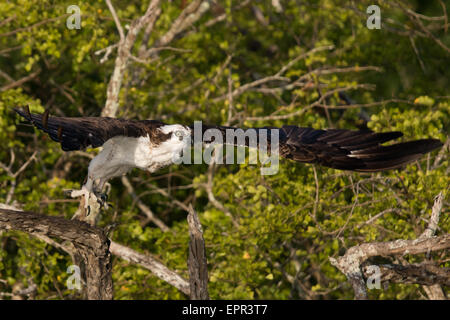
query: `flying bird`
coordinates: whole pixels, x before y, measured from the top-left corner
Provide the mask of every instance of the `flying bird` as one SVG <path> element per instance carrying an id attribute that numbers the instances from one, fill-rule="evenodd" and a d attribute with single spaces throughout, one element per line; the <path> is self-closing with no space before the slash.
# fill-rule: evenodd
<path id="1" fill-rule="evenodd" d="M 27 106 L 24 110 L 13 109 L 39 129 L 47 133 L 51 139 L 61 144 L 62 150 L 69 151 L 103 147 L 98 155 L 90 162 L 86 181 L 80 190 L 72 190 L 69 196 L 76 197 L 85 196 L 85 206 L 91 196 L 101 202 L 103 186 L 108 180 L 125 174 L 135 168 L 154 172 L 173 163 L 182 156 L 182 151 L 194 141 L 194 125 L 168 124 L 155 120 L 131 120 L 103 117 L 52 117 L 47 110 L 42 114 L 32 114 Z M 386 132 L 378 133 L 367 130 L 330 129 L 324 130 L 288 125 L 278 128 L 272 127 L 254 128 L 259 133 L 262 129 L 278 131 L 278 148 L 280 156 L 294 161 L 306 163 L 313 163 L 336 169 L 363 172 L 373 172 L 394 169 L 416 160 L 425 154 L 442 146 L 441 141 L 434 139 L 423 139 L 385 146 L 381 144 L 403 136 L 401 132 Z M 214 125 L 202 126 L 202 134 L 209 129 L 216 129 L 224 133 L 228 130 L 238 130 L 239 128 Z M 227 143 L 235 145 L 243 145 L 236 140 Z M 250 147 L 248 138 L 244 144 Z M 267 145 L 271 143 L 269 133 Z"/>

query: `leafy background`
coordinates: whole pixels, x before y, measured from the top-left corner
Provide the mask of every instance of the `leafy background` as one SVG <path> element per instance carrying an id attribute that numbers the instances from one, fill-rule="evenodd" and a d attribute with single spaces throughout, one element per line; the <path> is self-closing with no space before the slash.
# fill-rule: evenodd
<path id="1" fill-rule="evenodd" d="M 204 16 L 170 44 L 175 50 L 162 50 L 148 61 L 131 60 L 124 78 L 118 116 L 139 119 L 163 119 L 168 123 L 190 123 L 196 120 L 212 123 L 252 126 L 295 124 L 317 128 L 332 127 L 354 129 L 366 124 L 375 131 L 401 130 L 405 140 L 433 137 L 444 141 L 448 140 L 450 112 L 449 81 L 450 33 L 448 29 L 449 1 L 280 1 L 283 10 L 277 11 L 272 1 L 242 1 L 228 0 L 214 2 Z M 449 167 L 448 150 L 435 152 L 401 170 L 370 174 L 345 172 L 282 160 L 279 174 L 263 177 L 258 166 L 242 164 L 210 168 L 206 165 L 173 166 L 152 175 L 136 170 L 129 175 L 136 194 L 171 229 L 165 233 L 146 218 L 119 179 L 113 179 L 110 197 L 113 207 L 103 214 L 99 225 L 103 227 L 115 222 L 120 225 L 110 234 L 111 238 L 140 252 L 154 255 L 170 268 L 187 278 L 188 231 L 185 211 L 176 203 L 192 204 L 200 216 L 204 229 L 210 277 L 209 290 L 212 299 L 352 299 L 353 292 L 344 275 L 329 263 L 329 257 L 341 256 L 349 247 L 365 242 L 416 238 L 426 227 L 434 198 L 440 191 L 445 193 L 439 233 L 449 232 L 450 226 L 448 215 Z M 90 159 L 97 151 L 65 153 L 44 135 L 22 124 L 10 108 L 28 104 L 34 113 L 49 109 L 53 115 L 77 116 L 99 116 L 105 103 L 107 85 L 113 69 L 116 51 L 102 64 L 95 52 L 118 42 L 118 32 L 104 1 L 78 1 L 82 14 L 80 31 L 66 28 L 66 9 L 72 1 L 13 0 L 0 2 L 0 160 L 4 165 L 0 170 L 0 202 L 45 214 L 72 217 L 78 203 L 67 201 L 62 190 L 81 187 Z M 0 292 L 11 292 L 13 287 L 37 284 L 36 299 L 58 299 L 79 298 L 78 292 L 66 289 L 67 267 L 73 263 L 64 252 L 39 240 L 18 232 L 1 232 L 0 237 Z M 187 299 L 185 295 L 142 268 L 114 257 L 113 277 L 116 299 Z M 329 50 L 318 50 L 290 66 L 284 75 L 292 83 L 306 74 L 306 84 L 288 87 L 284 81 L 267 82 L 228 99 L 229 91 L 276 73 L 290 61 L 301 54 L 322 46 L 334 46 Z M 165 33 L 189 1 L 163 1 L 159 18 L 149 40 L 150 46 Z M 371 299 L 424 299 L 424 292 L 419 285 L 392 284 L 382 289 L 368 291 Z M 113 1 L 123 26 L 145 13 L 149 1 Z M 366 7 L 374 3 L 380 4 L 383 26 L 380 30 L 366 28 Z M 428 17 L 443 17 L 435 20 L 420 19 L 432 34 L 428 35 L 402 10 L 402 6 Z M 35 158 L 14 178 L 5 169 L 14 154 L 11 170 L 15 172 L 36 152 Z M 338 91 L 342 91 L 357 104 L 371 104 L 367 107 L 347 108 Z M 447 252 L 432 256 L 443 266 L 449 266 Z M 324 94 L 333 90 L 319 107 L 309 107 Z M 10 87 L 10 83 L 36 73 L 29 81 Z M 316 71 L 348 67 L 350 71 L 322 73 Z M 424 256 L 404 256 L 406 262 L 422 261 Z M 219 206 L 211 202 L 207 191 L 208 183 Z M 263 119 L 270 115 L 286 115 L 286 119 Z M 367 224 L 369 219 L 382 212 L 379 218 Z M 209 23 L 224 13 L 225 19 Z M 142 37 L 138 37 L 136 48 L 142 43 Z M 344 106 L 338 110 L 327 107 Z"/>

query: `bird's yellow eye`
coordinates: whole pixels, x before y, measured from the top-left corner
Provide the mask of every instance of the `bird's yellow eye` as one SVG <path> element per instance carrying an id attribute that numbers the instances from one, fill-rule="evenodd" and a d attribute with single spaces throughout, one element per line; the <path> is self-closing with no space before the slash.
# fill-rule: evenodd
<path id="1" fill-rule="evenodd" d="M 184 137 L 184 135 L 182 131 L 175 131 L 174 133 L 176 137 L 178 137 L 180 141 L 182 141 Z"/>

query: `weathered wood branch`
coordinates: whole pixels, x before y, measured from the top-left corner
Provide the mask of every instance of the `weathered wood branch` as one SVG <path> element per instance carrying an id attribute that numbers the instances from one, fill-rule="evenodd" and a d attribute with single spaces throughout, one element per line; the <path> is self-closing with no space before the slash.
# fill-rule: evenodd
<path id="1" fill-rule="evenodd" d="M 170 269 L 154 258 L 152 256 L 143 254 L 137 252 L 132 249 L 112 241 L 111 240 L 110 249 L 111 253 L 127 261 L 138 264 L 149 270 L 161 279 L 165 281 L 187 295 L 189 295 L 190 291 L 189 286 L 189 282 Z"/>
<path id="2" fill-rule="evenodd" d="M 0 87 L 0 92 L 1 92 L 17 87 L 21 86 L 22 84 L 35 78 L 40 74 L 41 70 L 40 68 L 32 73 L 18 80 L 12 82 L 2 87 Z"/>
<path id="3" fill-rule="evenodd" d="M 145 52 L 141 51 L 140 59 L 144 59 L 149 58 L 150 56 L 158 51 L 158 48 L 167 46 L 171 42 L 196 22 L 210 9 L 211 4 L 211 0 L 193 0 L 180 14 L 174 21 L 169 29 L 162 37 L 155 41 L 153 46 Z"/>
<path id="4" fill-rule="evenodd" d="M 68 220 L 61 217 L 46 216 L 37 213 L 0 209 L 0 230 L 15 230 L 25 232 L 31 235 L 50 237 L 54 237 L 72 243 L 78 256 L 82 257 L 85 268 L 79 268 L 85 271 L 86 290 L 88 299 L 97 300 L 108 300 L 113 298 L 113 290 L 111 272 L 111 258 L 109 250 L 109 240 L 104 233 L 102 229 L 90 226 L 86 223 L 76 220 Z"/>
<path id="5" fill-rule="evenodd" d="M 437 237 L 433 235 L 438 223 L 440 210 L 442 206 L 442 192 L 436 198 L 433 207 L 432 214 L 428 228 L 418 239 L 410 240 L 398 240 L 387 242 L 383 242 L 365 243 L 351 248 L 342 256 L 335 259 L 330 257 L 331 264 L 338 268 L 341 272 L 345 274 L 354 289 L 355 295 L 355 299 L 367 299 L 368 295 L 363 273 L 361 266 L 363 262 L 372 257 L 379 256 L 387 257 L 390 256 L 401 256 L 407 254 L 417 254 L 426 253 L 443 250 L 450 248 L 450 234 L 445 234 Z M 442 294 L 441 298 L 446 298 Z"/>
<path id="6" fill-rule="evenodd" d="M 92 197 L 88 200 L 88 210 L 85 206 L 85 204 L 86 198 L 85 200 L 84 196 L 80 198 L 80 201 L 78 209 L 75 213 L 72 218 L 72 220 L 77 220 L 85 222 L 92 226 L 96 226 L 96 225 L 100 218 L 101 210 L 102 209 L 98 201 Z"/>
<path id="7" fill-rule="evenodd" d="M 188 266 L 190 278 L 190 298 L 193 300 L 209 300 L 208 285 L 208 275 L 205 242 L 203 236 L 202 226 L 201 225 L 197 214 L 190 204 L 189 209 L 189 213 L 187 217 L 189 228 L 190 237 L 189 248 Z"/>
<path id="8" fill-rule="evenodd" d="M 159 8 L 160 0 L 152 0 L 143 16 L 133 21 L 126 35 L 123 34 L 123 30 L 118 19 L 114 9 L 111 10 L 112 14 L 115 18 L 115 21 L 120 34 L 120 40 L 118 46 L 118 53 L 115 62 L 115 66 L 107 88 L 107 99 L 104 107 L 102 111 L 102 116 L 107 117 L 115 117 L 118 109 L 119 98 L 119 94 L 124 74 L 129 60 L 132 53 L 132 49 L 135 43 L 137 36 L 143 27 L 151 21 L 153 16 L 159 12 Z M 110 2 L 109 3 L 110 8 L 113 8 Z"/>
<path id="9" fill-rule="evenodd" d="M 435 233 L 438 227 L 439 221 L 440 213 L 442 209 L 443 201 L 443 195 L 441 191 L 436 198 L 433 205 L 432 212 L 429 223 L 425 231 L 421 234 L 420 238 L 428 238 L 432 237 Z"/>
<path id="10" fill-rule="evenodd" d="M 118 243 L 110 239 L 110 253 L 129 262 L 137 264 L 150 271 L 156 276 L 162 280 L 173 286 L 188 296 L 190 292 L 190 288 L 189 281 L 170 269 L 150 254 L 146 254 L 140 253 L 128 247 Z M 72 258 L 73 261 L 78 257 L 75 248 L 72 243 L 66 242 L 58 242 L 45 235 L 36 233 L 32 235 L 50 245 L 62 250 L 69 254 Z M 7 209 L 22 212 L 22 210 L 16 207 L 5 205 L 0 202 L 0 209 Z"/>
<path id="11" fill-rule="evenodd" d="M 379 256 L 388 256 L 410 254 L 418 254 L 442 250 L 450 248 L 450 234 L 446 234 L 441 236 L 423 239 L 407 240 L 397 240 L 389 242 L 379 242 L 362 244 L 351 248 L 342 256 L 336 259 L 330 257 L 330 262 L 346 275 L 353 287 L 356 299 L 367 299 L 367 291 L 363 276 L 361 269 L 361 264 L 370 257 Z"/>
<path id="12" fill-rule="evenodd" d="M 430 263 L 422 263 L 418 264 L 411 264 L 407 265 L 391 264 L 378 265 L 380 272 L 380 282 L 385 282 L 409 284 L 418 284 L 430 286 L 438 284 L 450 286 L 450 268 L 442 268 Z M 363 274 L 366 279 L 372 276 L 372 274 L 368 269 L 368 267 L 362 267 Z"/>
<path id="13" fill-rule="evenodd" d="M 435 199 L 429 223 L 427 229 L 421 234 L 420 238 L 429 238 L 433 236 L 436 232 L 438 228 L 439 220 L 440 215 L 443 203 L 443 194 L 441 191 Z M 423 288 L 430 300 L 445 300 L 446 298 L 445 294 L 440 285 L 436 283 L 431 285 L 423 285 Z M 450 279 L 450 274 L 448 276 Z"/>
<path id="14" fill-rule="evenodd" d="M 163 232 L 167 232 L 171 230 L 170 229 L 162 220 L 158 218 L 148 206 L 141 201 L 134 190 L 134 189 L 129 180 L 126 176 L 121 176 L 121 180 L 123 184 L 126 188 L 128 192 L 132 197 L 141 211 L 146 215 L 148 219 L 161 229 Z"/>

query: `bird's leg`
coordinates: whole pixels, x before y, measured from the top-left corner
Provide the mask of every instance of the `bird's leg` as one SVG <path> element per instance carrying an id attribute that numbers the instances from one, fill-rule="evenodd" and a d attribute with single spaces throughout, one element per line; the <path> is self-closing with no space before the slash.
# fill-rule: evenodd
<path id="1" fill-rule="evenodd" d="M 79 197 L 84 196 L 85 201 L 84 205 L 85 209 L 88 209 L 89 204 L 89 200 L 97 201 L 97 197 L 93 191 L 94 191 L 94 181 L 88 176 L 86 183 L 84 184 L 80 190 L 68 190 L 67 193 L 70 197 L 74 198 L 78 198 Z"/>
<path id="2" fill-rule="evenodd" d="M 108 196 L 106 192 L 102 192 L 104 186 L 106 182 L 106 179 L 104 179 L 100 178 L 99 181 L 94 190 L 94 192 L 100 205 L 106 209 L 110 208 L 109 207 L 107 202 L 108 198 Z"/>

